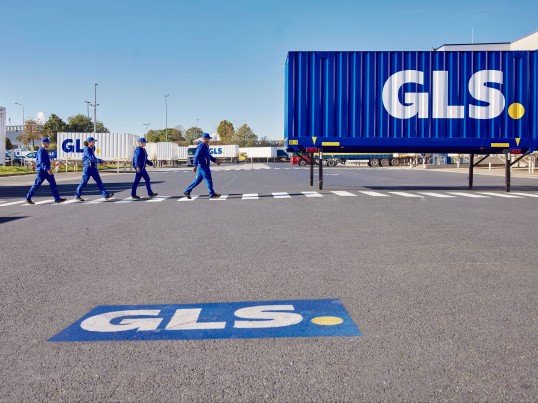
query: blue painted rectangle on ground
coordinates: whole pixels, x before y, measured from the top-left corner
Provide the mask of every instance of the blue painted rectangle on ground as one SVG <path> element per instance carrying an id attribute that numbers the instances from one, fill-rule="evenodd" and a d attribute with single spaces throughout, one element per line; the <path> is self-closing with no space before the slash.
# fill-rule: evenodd
<path id="1" fill-rule="evenodd" d="M 361 336 L 361 333 L 339 299 L 328 299 L 326 300 L 302 300 L 210 303 L 206 304 L 113 306 L 98 306 L 83 317 L 48 341 L 120 341 L 143 340 L 257 338 L 352 336 Z"/>

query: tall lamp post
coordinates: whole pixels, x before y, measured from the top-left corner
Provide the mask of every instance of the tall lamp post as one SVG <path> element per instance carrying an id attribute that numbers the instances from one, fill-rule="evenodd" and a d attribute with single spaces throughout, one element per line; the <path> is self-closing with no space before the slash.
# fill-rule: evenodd
<path id="1" fill-rule="evenodd" d="M 90 119 L 90 115 L 89 108 L 91 104 L 91 102 L 89 101 L 85 101 L 85 102 L 87 105 L 87 115 L 88 119 Z"/>
<path id="2" fill-rule="evenodd" d="M 147 135 L 148 131 L 148 129 L 149 123 L 144 123 L 146 124 L 142 124 L 145 126 L 146 130 L 145 134 Z"/>
<path id="3" fill-rule="evenodd" d="M 18 105 L 22 107 L 22 135 L 24 135 L 25 130 L 25 126 L 24 122 L 25 120 L 24 105 L 20 103 L 16 103 L 14 104 Z"/>
<path id="4" fill-rule="evenodd" d="M 98 103 L 97 105 L 96 98 L 96 89 L 98 84 L 96 83 L 95 82 L 94 89 L 94 125 L 94 129 L 93 133 L 95 138 L 96 130 L 96 110 Z"/>
<path id="5" fill-rule="evenodd" d="M 165 127 L 166 138 L 166 142 L 168 142 L 168 133 L 167 116 L 167 97 L 170 95 L 168 94 L 166 95 L 165 96 L 165 123 L 166 129 Z"/>

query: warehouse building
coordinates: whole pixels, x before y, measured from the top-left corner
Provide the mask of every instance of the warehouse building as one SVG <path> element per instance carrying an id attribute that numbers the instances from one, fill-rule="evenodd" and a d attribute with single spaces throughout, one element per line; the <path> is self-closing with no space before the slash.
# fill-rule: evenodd
<path id="1" fill-rule="evenodd" d="M 512 42 L 490 43 L 457 44 L 445 44 L 433 51 L 531 51 L 538 50 L 538 31 L 537 31 Z"/>

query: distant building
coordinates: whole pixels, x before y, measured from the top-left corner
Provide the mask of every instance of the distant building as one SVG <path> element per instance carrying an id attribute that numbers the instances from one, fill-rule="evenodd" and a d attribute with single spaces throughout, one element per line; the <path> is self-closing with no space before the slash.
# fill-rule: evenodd
<path id="1" fill-rule="evenodd" d="M 531 51 L 538 50 L 538 31 L 512 42 L 488 43 L 464 44 L 445 44 L 434 50 L 437 51 Z"/>
<path id="2" fill-rule="evenodd" d="M 20 135 L 23 130 L 23 126 L 21 125 L 9 125 L 7 126 L 6 127 L 6 136 L 11 142 L 14 148 L 16 148 L 23 147 L 23 143 L 15 138 Z"/>

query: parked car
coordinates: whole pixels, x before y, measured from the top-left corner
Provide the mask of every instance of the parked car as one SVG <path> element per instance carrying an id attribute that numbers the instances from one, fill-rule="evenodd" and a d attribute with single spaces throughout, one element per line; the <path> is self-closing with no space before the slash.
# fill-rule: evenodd
<path id="1" fill-rule="evenodd" d="M 5 162 L 5 166 L 23 166 L 24 164 L 24 158 L 20 156 L 13 156 L 13 160 L 10 153 L 8 152 L 6 152 Z"/>

